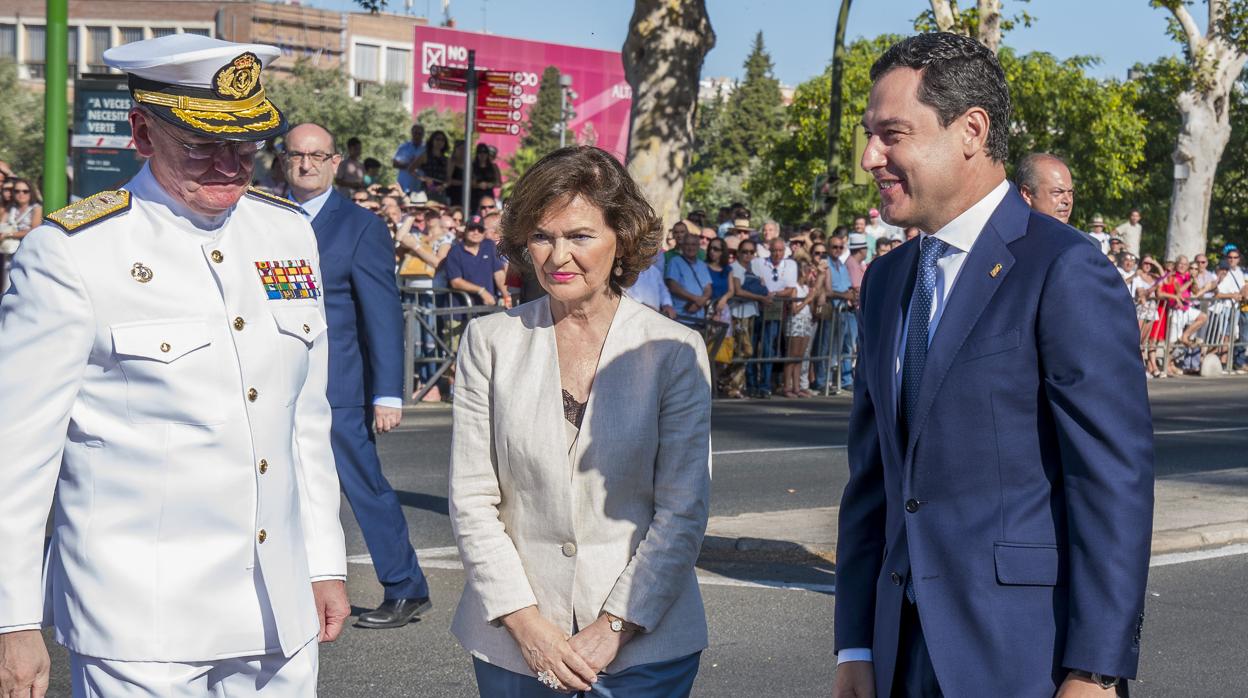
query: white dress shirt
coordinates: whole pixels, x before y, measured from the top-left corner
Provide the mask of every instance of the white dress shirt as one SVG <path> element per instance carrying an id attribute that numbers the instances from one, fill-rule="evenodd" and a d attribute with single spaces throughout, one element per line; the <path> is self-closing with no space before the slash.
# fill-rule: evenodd
<path id="1" fill-rule="evenodd" d="M 1009 183 L 1004 180 L 979 201 L 931 236 L 948 244 L 948 248 L 937 262 L 937 276 L 929 319 L 928 338 L 929 345 L 937 330 L 941 318 L 948 305 L 951 294 L 966 258 L 991 216 L 1003 200 L 1009 189 Z M 907 339 L 909 310 L 903 319 L 897 357 L 895 359 L 895 393 L 900 397 L 902 377 L 902 361 Z M 838 664 L 850 661 L 872 661 L 871 648 L 845 648 L 838 655 Z M 930 237 L 928 233 L 921 233 L 922 238 Z"/>
<path id="2" fill-rule="evenodd" d="M 671 294 L 664 280 L 663 256 L 661 252 L 656 258 L 653 264 L 642 271 L 637 280 L 632 286 L 625 290 L 625 294 L 634 300 L 657 311 L 661 311 L 663 307 L 669 307 L 673 306 Z"/>

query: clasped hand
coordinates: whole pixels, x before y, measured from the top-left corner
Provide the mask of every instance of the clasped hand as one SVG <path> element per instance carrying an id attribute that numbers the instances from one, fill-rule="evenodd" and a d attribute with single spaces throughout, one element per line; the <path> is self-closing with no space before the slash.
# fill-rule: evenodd
<path id="1" fill-rule="evenodd" d="M 631 638 L 632 633 L 628 631 L 617 633 L 611 630 L 605 618 L 601 617 L 571 637 L 541 615 L 536 606 L 530 606 L 503 617 L 503 623 L 519 646 L 527 664 L 536 675 L 544 671 L 553 672 L 560 684 L 559 692 L 566 693 L 590 690 L 592 684 L 597 682 L 599 674 L 614 660 L 622 646 Z"/>

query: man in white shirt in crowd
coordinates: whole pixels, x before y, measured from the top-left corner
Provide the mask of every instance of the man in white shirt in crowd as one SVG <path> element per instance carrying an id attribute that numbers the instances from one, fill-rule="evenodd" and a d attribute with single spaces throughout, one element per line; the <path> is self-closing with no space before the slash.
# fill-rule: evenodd
<path id="1" fill-rule="evenodd" d="M 677 314 L 673 306 L 672 297 L 664 279 L 664 253 L 658 252 L 652 265 L 646 269 L 642 271 L 634 285 L 625 290 L 625 294 L 634 300 L 659 312 L 674 320 Z"/>
<path id="2" fill-rule="evenodd" d="M 782 239 L 775 237 L 767 243 L 768 257 L 754 260 L 753 271 L 761 280 L 773 298 L 787 298 L 795 295 L 798 283 L 798 265 L 791 259 L 785 257 L 788 247 Z M 769 307 L 769 312 L 764 313 L 761 327 L 760 358 L 775 358 L 783 355 L 781 344 L 783 324 L 783 305 L 778 304 Z M 756 364 L 759 371 L 757 380 L 759 397 L 770 397 L 771 379 L 773 367 L 771 363 Z"/>
<path id="3" fill-rule="evenodd" d="M 1132 209 L 1129 214 L 1128 220 L 1122 223 L 1115 229 L 1115 233 L 1124 241 L 1127 250 L 1138 256 L 1140 253 L 1140 248 L 1142 233 L 1141 215 L 1139 209 Z"/>

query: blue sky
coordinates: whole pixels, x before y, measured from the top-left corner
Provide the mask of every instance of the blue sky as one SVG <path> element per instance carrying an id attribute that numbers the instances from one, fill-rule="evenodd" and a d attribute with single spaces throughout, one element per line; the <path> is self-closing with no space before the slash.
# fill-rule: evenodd
<path id="1" fill-rule="evenodd" d="M 1103 62 L 1091 71 L 1098 76 L 1124 78 L 1130 65 L 1180 53 L 1180 47 L 1165 34 L 1167 12 L 1150 8 L 1147 0 L 1034 0 L 1025 4 L 1015 0 L 1003 0 L 1006 14 L 1025 9 L 1036 19 L 1031 28 L 1018 28 L 1006 35 L 1004 42 L 1023 52 L 1042 50 L 1061 58 L 1077 55 L 1097 55 Z M 792 86 L 819 73 L 830 59 L 836 12 L 840 4 L 835 0 L 706 0 L 718 43 L 703 65 L 703 77 L 739 77 L 755 31 L 762 30 L 779 79 Z M 577 45 L 614 50 L 622 47 L 633 5 L 630 0 L 451 0 L 451 13 L 460 29 Z M 856 0 L 851 9 L 848 37 L 911 32 L 913 17 L 930 6 L 927 0 Z M 410 0 L 414 14 L 431 13 L 440 22 L 442 0 Z M 359 9 L 352 0 L 305 0 L 302 4 L 340 10 Z M 404 12 L 404 0 L 390 0 L 388 11 Z M 1198 21 L 1204 13 L 1203 2 L 1192 10 Z M 961 5 L 974 6 L 973 0 L 965 0 Z"/>

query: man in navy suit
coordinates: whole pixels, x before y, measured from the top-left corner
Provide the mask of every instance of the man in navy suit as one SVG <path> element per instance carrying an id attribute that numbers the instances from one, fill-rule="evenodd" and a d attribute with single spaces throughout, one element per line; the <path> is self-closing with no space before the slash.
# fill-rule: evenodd
<path id="1" fill-rule="evenodd" d="M 386 433 L 401 423 L 403 381 L 403 319 L 395 278 L 393 244 L 383 220 L 337 193 L 331 186 L 341 156 L 336 153 L 332 136 L 317 124 L 302 124 L 286 134 L 284 162 L 290 197 L 301 205 L 314 230 L 319 248 L 329 341 L 328 397 L 332 410 L 331 442 L 343 491 L 357 519 L 385 595 L 380 607 L 359 617 L 357 627 L 388 628 L 404 626 L 430 606 L 428 586 L 409 538 L 407 525 L 397 497 L 381 471 L 373 431 Z"/>
<path id="2" fill-rule="evenodd" d="M 850 477 L 840 507 L 835 631 L 838 666 L 835 696 L 1110 696 L 1137 673 L 1152 520 L 1152 428 L 1132 303 L 1115 269 L 1076 230 L 1029 208 L 1005 178 L 1010 101 L 1003 73 L 994 55 L 971 39 L 944 33 L 913 36 L 887 50 L 870 70 L 873 84 L 863 121 L 869 140 L 860 164 L 876 178 L 886 222 L 924 232 L 870 266 L 861 290 L 861 342 L 849 436 Z"/>

